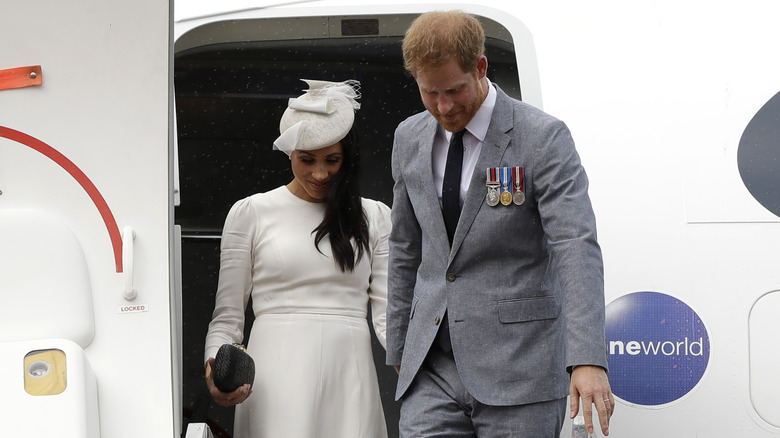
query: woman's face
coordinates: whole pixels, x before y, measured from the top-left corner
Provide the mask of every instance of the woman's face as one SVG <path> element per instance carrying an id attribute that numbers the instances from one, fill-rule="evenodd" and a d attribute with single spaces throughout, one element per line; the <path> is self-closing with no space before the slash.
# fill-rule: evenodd
<path id="1" fill-rule="evenodd" d="M 343 159 L 343 148 L 340 142 L 321 149 L 306 151 L 294 150 L 290 157 L 294 179 L 288 186 L 293 194 L 309 202 L 323 202 L 327 195 L 332 179 L 340 169 Z"/>

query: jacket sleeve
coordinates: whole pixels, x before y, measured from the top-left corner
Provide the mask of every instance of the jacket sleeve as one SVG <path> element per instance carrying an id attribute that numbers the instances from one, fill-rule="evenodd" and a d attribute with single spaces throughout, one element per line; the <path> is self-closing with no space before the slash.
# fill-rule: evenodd
<path id="1" fill-rule="evenodd" d="M 387 324 L 388 328 L 387 339 L 387 364 L 394 366 L 400 365 L 407 333 L 417 272 L 421 257 L 421 231 L 407 192 L 406 182 L 402 171 L 405 167 L 404 146 L 399 140 L 399 132 L 402 132 L 404 123 L 396 131 L 392 156 L 392 173 L 394 181 L 393 194 L 393 202 L 391 214 L 392 222 L 389 244 L 388 295 Z"/>
<path id="2" fill-rule="evenodd" d="M 597 242 L 595 217 L 588 194 L 588 180 L 577 153 L 570 132 L 564 123 L 556 120 L 545 127 L 547 141 L 541 144 L 535 154 L 535 188 L 542 225 L 563 294 L 564 302 L 566 361 L 567 371 L 577 365 L 597 365 L 607 368 L 606 348 L 604 330 L 605 325 L 603 263 L 600 247 Z"/>

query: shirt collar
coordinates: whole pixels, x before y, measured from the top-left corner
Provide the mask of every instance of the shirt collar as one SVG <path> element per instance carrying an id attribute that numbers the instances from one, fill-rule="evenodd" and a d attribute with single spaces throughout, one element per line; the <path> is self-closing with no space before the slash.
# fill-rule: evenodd
<path id="1" fill-rule="evenodd" d="M 477 112 L 465 128 L 482 143 L 484 141 L 491 119 L 496 100 L 497 94 L 496 90 L 493 84 L 488 79 L 488 94 Z"/>

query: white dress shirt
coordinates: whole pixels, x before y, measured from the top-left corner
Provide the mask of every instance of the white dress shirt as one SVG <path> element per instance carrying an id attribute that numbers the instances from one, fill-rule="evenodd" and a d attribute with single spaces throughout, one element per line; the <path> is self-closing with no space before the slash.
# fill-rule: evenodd
<path id="1" fill-rule="evenodd" d="M 470 183 L 490 122 L 495 104 L 497 93 L 492 83 L 488 80 L 488 94 L 477 112 L 466 127 L 467 131 L 463 136 L 464 152 L 459 200 L 462 205 Z M 439 125 L 434 140 L 432 151 L 432 171 L 440 205 L 447 154 L 452 133 L 446 130 Z"/>

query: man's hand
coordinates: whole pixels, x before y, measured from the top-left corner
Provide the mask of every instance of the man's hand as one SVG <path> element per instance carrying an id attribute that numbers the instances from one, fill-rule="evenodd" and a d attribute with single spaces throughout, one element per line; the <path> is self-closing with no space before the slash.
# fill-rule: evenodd
<path id="1" fill-rule="evenodd" d="M 604 369 L 597 366 L 583 365 L 574 367 L 571 375 L 570 392 L 571 418 L 575 417 L 578 413 L 581 398 L 583 409 L 583 415 L 588 433 L 593 433 L 592 406 L 595 405 L 598 414 L 602 432 L 605 436 L 609 436 L 609 421 L 614 411 L 615 404 L 613 395 Z"/>

